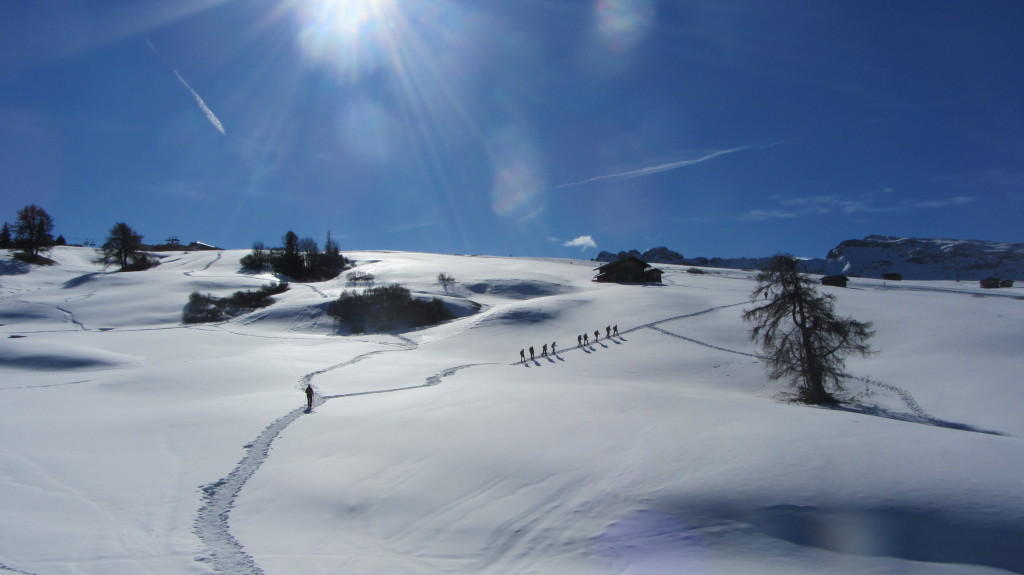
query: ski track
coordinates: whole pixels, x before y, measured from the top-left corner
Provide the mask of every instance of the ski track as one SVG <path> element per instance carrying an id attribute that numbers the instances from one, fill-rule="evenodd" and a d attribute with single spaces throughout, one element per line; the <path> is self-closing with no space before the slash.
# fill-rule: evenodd
<path id="1" fill-rule="evenodd" d="M 306 284 L 300 284 L 310 289 L 317 294 L 322 298 L 326 299 L 330 297 L 325 293 L 316 287 L 312 285 Z"/>
<path id="2" fill-rule="evenodd" d="M 299 407 L 278 418 L 263 430 L 255 440 L 244 446 L 245 454 L 235 467 L 226 477 L 201 487 L 203 502 L 194 521 L 194 530 L 205 550 L 196 560 L 210 564 L 217 573 L 255 575 L 264 573 L 236 538 L 230 532 L 229 515 L 242 488 L 268 457 L 271 445 L 281 432 L 306 412 L 305 408 Z M 399 392 L 424 388 L 440 384 L 443 378 L 450 376 L 463 369 L 485 364 L 467 364 L 449 368 L 427 377 L 422 384 L 389 389 L 319 396 L 313 406 L 319 406 L 332 399 Z M 412 340 L 399 336 L 403 345 L 398 349 L 378 350 L 361 354 L 349 360 L 303 375 L 298 381 L 299 387 L 305 387 L 317 376 L 345 367 L 384 353 L 399 351 L 410 351 L 419 347 Z"/>
<path id="3" fill-rule="evenodd" d="M 904 421 L 920 423 L 942 427 L 951 427 L 957 429 L 974 430 L 965 426 L 952 425 L 937 418 L 922 408 L 910 392 L 896 385 L 877 381 L 864 377 L 855 378 L 868 386 L 872 386 L 886 390 L 896 395 L 916 417 L 912 419 L 904 419 Z M 650 329 L 669 336 L 714 349 L 725 352 L 764 360 L 765 356 L 720 347 L 695 339 L 674 333 L 656 326 L 670 321 L 697 316 L 716 311 L 745 304 L 750 302 L 742 302 L 735 304 L 715 307 L 689 314 L 682 315 L 638 326 L 621 333 L 627 333 L 641 329 Z"/>
<path id="4" fill-rule="evenodd" d="M 55 306 L 56 309 L 64 314 L 67 320 L 77 326 L 83 331 L 88 331 L 84 324 L 77 320 L 72 312 L 59 306 Z"/>
<path id="5" fill-rule="evenodd" d="M 0 562 L 0 571 L 2 571 L 24 575 L 37 575 L 34 573 L 30 572 L 11 567 Z"/>

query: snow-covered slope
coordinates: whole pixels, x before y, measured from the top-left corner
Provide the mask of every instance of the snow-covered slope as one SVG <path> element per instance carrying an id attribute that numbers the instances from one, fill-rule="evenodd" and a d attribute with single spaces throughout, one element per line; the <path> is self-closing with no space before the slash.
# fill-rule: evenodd
<path id="1" fill-rule="evenodd" d="M 325 304 L 349 287 L 341 280 L 294 286 L 271 307 L 218 325 L 181 326 L 180 313 L 192 290 L 224 295 L 272 280 L 239 272 L 240 252 L 169 253 L 155 270 L 108 274 L 90 262 L 91 250 L 58 247 L 55 267 L 29 268 L 0 257 L 0 573 L 55 574 L 184 573 L 592 574 L 687 573 L 1024 573 L 1024 514 L 1022 433 L 1024 314 L 1021 288 L 990 291 L 955 282 L 854 280 L 847 289 L 821 287 L 837 295 L 840 312 L 875 323 L 877 358 L 851 361 L 851 402 L 842 409 L 818 409 L 784 403 L 766 378 L 739 318 L 752 287 L 750 272 L 718 269 L 699 276 L 667 264 L 664 286 L 593 284 L 593 266 L 566 261 L 382 252 L 346 253 L 380 283 L 399 282 L 418 294 L 440 296 L 463 312 L 457 321 L 403 334 L 342 336 L 324 313 Z M 305 414 L 302 388 L 309 381 L 318 391 L 315 410 Z M 576 335 L 597 330 L 599 341 L 577 348 Z M 539 357 L 519 365 L 519 350 L 531 345 Z M 447 291 L 435 281 L 441 271 L 457 279 Z M 559 353 L 539 358 L 542 343 L 554 342 Z M 619 337 L 606 338 L 605 327 L 618 325 Z"/>
<path id="2" fill-rule="evenodd" d="M 899 273 L 904 279 L 977 281 L 990 277 L 1018 280 L 1024 279 L 1024 244 L 968 240 L 907 238 L 875 235 L 859 240 L 845 240 L 830 251 L 825 259 L 815 258 L 802 259 L 802 269 L 808 273 L 825 275 L 840 274 L 851 276 L 881 278 L 884 274 Z M 742 258 L 687 258 L 664 247 L 657 247 L 641 253 L 635 250 L 615 254 L 603 251 L 597 256 L 596 261 L 612 261 L 631 254 L 650 263 L 706 266 L 737 269 L 760 269 L 771 256 Z"/>

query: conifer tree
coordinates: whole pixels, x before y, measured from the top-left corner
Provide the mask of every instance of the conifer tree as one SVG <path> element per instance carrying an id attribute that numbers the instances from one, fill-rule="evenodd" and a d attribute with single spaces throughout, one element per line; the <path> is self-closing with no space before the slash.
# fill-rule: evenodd
<path id="1" fill-rule="evenodd" d="M 836 403 L 833 393 L 843 391 L 842 382 L 848 375 L 845 371 L 845 358 L 852 355 L 867 356 L 874 353 L 866 343 L 873 333 L 870 323 L 837 316 L 834 310 L 834 298 L 831 294 L 819 295 L 811 281 L 799 273 L 796 259 L 788 255 L 775 255 L 757 277 L 757 286 L 751 295 L 751 302 L 757 306 L 744 312 L 743 319 L 752 325 L 750 337 L 762 347 L 770 379 L 789 379 L 799 390 L 799 398 L 807 403 L 818 404 Z"/>
<path id="2" fill-rule="evenodd" d="M 142 236 L 136 232 L 127 224 L 123 222 L 116 222 L 109 231 L 108 239 L 99 249 L 100 254 L 96 261 L 106 266 L 118 264 L 121 271 L 140 270 L 147 269 L 153 265 L 153 260 L 143 251 Z"/>

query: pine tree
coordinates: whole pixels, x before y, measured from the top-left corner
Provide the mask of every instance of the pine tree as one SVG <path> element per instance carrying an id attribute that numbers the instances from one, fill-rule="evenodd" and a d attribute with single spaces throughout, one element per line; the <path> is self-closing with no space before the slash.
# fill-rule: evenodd
<path id="1" fill-rule="evenodd" d="M 836 403 L 833 393 L 843 391 L 842 382 L 848 375 L 845 371 L 845 358 L 852 355 L 865 357 L 874 353 L 866 342 L 873 334 L 870 323 L 837 316 L 834 311 L 834 298 L 831 294 L 819 295 L 811 281 L 799 273 L 796 259 L 788 255 L 775 255 L 757 277 L 757 286 L 751 295 L 751 302 L 757 306 L 744 312 L 743 319 L 752 325 L 750 336 L 763 350 L 770 380 L 788 378 L 799 390 L 799 398 L 808 403 L 817 404 Z"/>
<path id="2" fill-rule="evenodd" d="M 273 265 L 273 270 L 278 273 L 296 280 L 302 280 L 304 269 L 303 260 L 299 250 L 299 238 L 295 233 L 289 230 L 283 237 L 283 250 L 279 257 L 276 258 Z"/>
<path id="3" fill-rule="evenodd" d="M 123 222 L 116 222 L 109 231 L 108 239 L 99 249 L 100 255 L 96 261 L 107 266 L 116 264 L 120 266 L 120 271 L 140 270 L 147 269 L 153 265 L 153 261 L 143 250 L 142 235 L 137 233 L 127 224 Z"/>
<path id="4" fill-rule="evenodd" d="M 10 227 L 8 223 L 4 221 L 2 228 L 0 228 L 0 249 L 4 249 L 12 247 L 12 235 Z"/>

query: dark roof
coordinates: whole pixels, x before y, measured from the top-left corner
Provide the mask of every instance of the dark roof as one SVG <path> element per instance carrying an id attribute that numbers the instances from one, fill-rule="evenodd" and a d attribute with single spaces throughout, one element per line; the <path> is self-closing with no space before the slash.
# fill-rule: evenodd
<path id="1" fill-rule="evenodd" d="M 616 267 L 626 262 L 635 262 L 640 264 L 644 268 L 650 267 L 652 265 L 638 258 L 633 256 L 629 256 L 603 265 L 595 269 L 598 271 L 602 271 Z"/>

